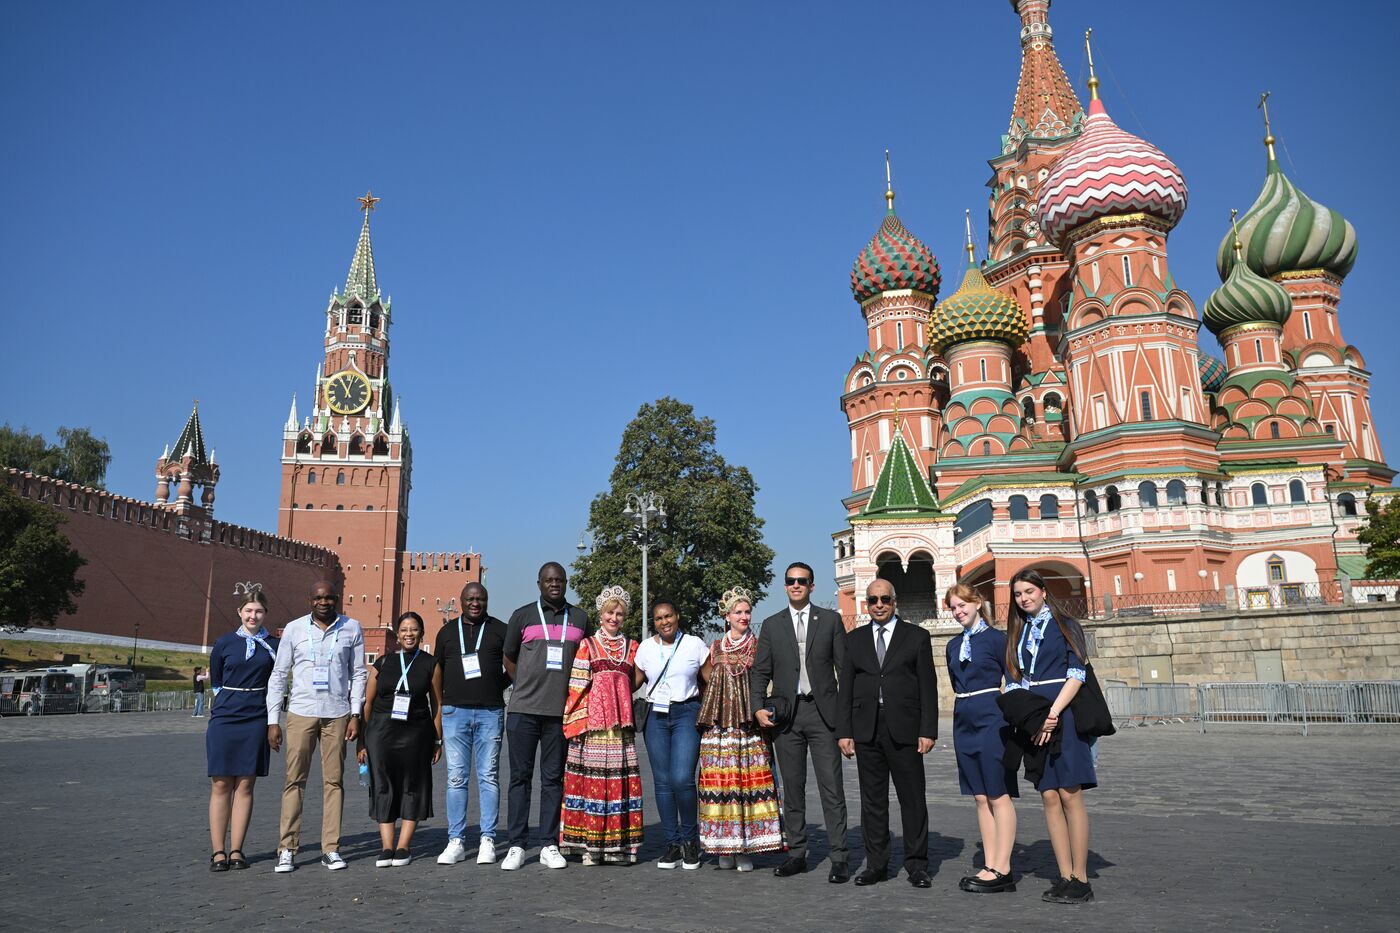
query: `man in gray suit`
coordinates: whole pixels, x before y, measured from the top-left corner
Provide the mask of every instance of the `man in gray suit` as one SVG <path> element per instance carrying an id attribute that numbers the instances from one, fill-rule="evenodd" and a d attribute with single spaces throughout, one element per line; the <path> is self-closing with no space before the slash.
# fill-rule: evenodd
<path id="1" fill-rule="evenodd" d="M 789 877 L 807 871 L 806 798 L 807 757 L 810 752 L 831 847 L 830 883 L 849 881 L 846 810 L 841 761 L 836 735 L 837 675 L 844 661 L 846 630 L 839 614 L 809 603 L 815 576 L 809 565 L 797 561 L 786 569 L 784 583 L 790 606 L 763 621 L 751 677 L 752 701 L 758 723 L 777 732 L 774 742 L 782 783 L 785 833 L 790 857 L 773 871 L 777 877 Z"/>

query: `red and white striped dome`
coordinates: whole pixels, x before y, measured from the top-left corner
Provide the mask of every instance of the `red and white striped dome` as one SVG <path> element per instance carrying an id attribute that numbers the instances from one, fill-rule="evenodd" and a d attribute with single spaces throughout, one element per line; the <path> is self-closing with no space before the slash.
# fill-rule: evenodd
<path id="1" fill-rule="evenodd" d="M 1174 227 L 1187 207 L 1187 185 L 1177 166 L 1155 146 L 1119 128 L 1108 115 L 1100 100 L 1093 100 L 1080 138 L 1055 164 L 1041 189 L 1036 219 L 1049 240 L 1062 248 L 1067 233 L 1088 222 L 1104 216 L 1141 212 L 1152 214 Z"/>

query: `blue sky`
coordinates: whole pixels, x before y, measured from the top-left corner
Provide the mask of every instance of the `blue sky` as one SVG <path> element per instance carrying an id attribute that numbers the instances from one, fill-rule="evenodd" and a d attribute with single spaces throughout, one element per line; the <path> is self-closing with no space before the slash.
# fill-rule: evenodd
<path id="1" fill-rule="evenodd" d="M 849 439 L 837 399 L 843 374 L 867 342 L 847 272 L 882 217 L 883 149 L 892 149 L 899 215 L 943 260 L 946 295 L 957 287 L 963 208 L 984 217 L 988 166 L 1007 124 L 1019 67 L 1018 22 L 1007 2 L 727 3 L 59 3 L 13 0 L 0 7 L 0 80 L 8 129 L 0 226 L 6 344 L 0 419 L 51 434 L 58 425 L 88 425 L 112 445 L 111 488 L 149 499 L 156 457 L 179 432 L 195 396 L 223 470 L 216 508 L 224 520 L 275 529 L 281 429 L 293 391 L 307 406 L 330 288 L 343 282 L 360 224 L 355 198 L 370 187 L 382 200 L 372 222 L 380 285 L 394 299 L 391 369 L 415 451 L 409 542 L 414 550 L 482 550 L 497 614 L 533 596 L 533 573 L 543 559 L 573 559 L 591 498 L 606 485 L 622 428 L 642 403 L 669 393 L 716 420 L 722 453 L 753 470 L 778 569 L 798 558 L 817 566 L 820 600 L 832 597 L 829 535 L 844 525 L 840 499 L 849 492 Z M 1400 18 L 1394 5 L 1296 2 L 1134 4 L 1057 0 L 1050 13 L 1062 62 L 1083 96 L 1083 29 L 1092 24 L 1105 104 L 1122 127 L 1151 139 L 1181 166 L 1190 187 L 1190 209 L 1169 242 L 1172 271 L 1200 306 L 1218 282 L 1212 261 L 1232 207 L 1248 208 L 1264 179 L 1258 94 L 1268 88 L 1283 168 L 1308 195 L 1343 212 L 1358 228 L 1361 256 L 1343 291 L 1341 326 L 1370 362 L 1382 444 L 1400 453 L 1400 414 L 1386 404 L 1400 384 L 1380 338 L 1391 323 L 1391 154 L 1397 150 L 1393 40 Z"/>

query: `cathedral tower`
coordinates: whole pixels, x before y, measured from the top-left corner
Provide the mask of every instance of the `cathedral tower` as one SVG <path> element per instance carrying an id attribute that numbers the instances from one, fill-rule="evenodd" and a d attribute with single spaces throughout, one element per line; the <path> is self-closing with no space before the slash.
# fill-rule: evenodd
<path id="1" fill-rule="evenodd" d="M 344 611 L 370 627 L 391 624 L 399 610 L 402 555 L 406 546 L 412 450 L 389 379 L 389 331 L 392 321 L 391 302 L 380 294 L 372 250 L 369 215 L 379 199 L 368 193 L 360 201 L 364 219 L 343 291 L 332 293 L 326 310 L 322 357 L 318 366 L 308 415 L 299 421 L 295 396 L 283 432 L 282 478 L 278 535 L 327 547 L 338 553 L 344 573 Z"/>

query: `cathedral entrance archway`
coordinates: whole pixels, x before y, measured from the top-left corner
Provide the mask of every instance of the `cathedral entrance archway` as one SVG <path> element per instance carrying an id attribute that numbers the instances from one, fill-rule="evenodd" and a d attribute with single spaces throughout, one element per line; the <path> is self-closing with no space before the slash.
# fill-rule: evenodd
<path id="1" fill-rule="evenodd" d="M 923 550 L 917 550 L 909 557 L 907 569 L 898 554 L 889 551 L 883 552 L 876 559 L 877 577 L 888 581 L 894 586 L 897 596 L 900 616 L 907 621 L 918 623 L 936 618 L 938 614 L 938 602 L 932 554 Z"/>

